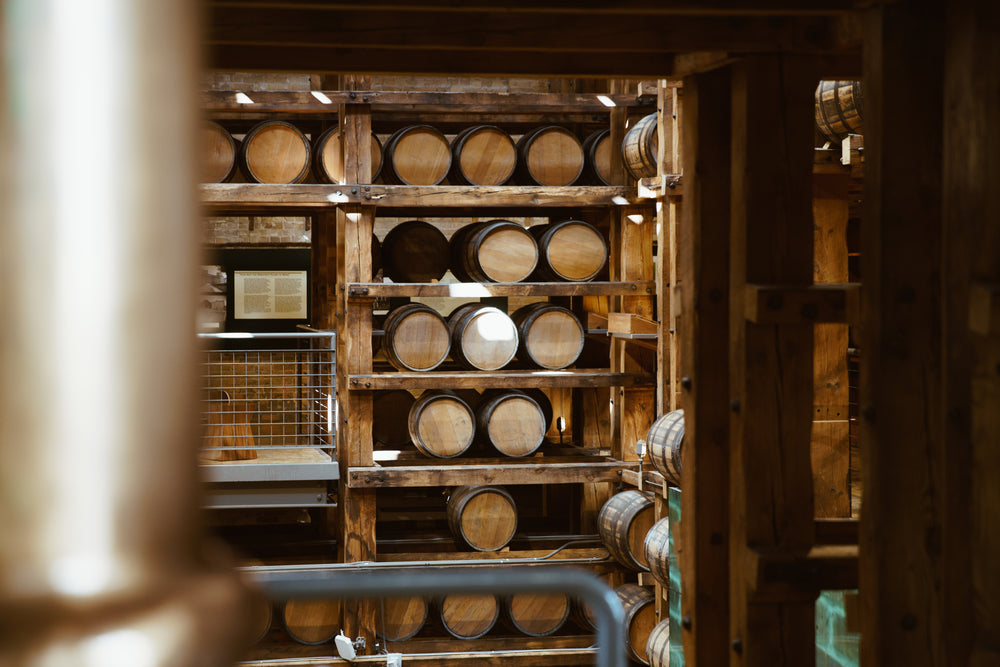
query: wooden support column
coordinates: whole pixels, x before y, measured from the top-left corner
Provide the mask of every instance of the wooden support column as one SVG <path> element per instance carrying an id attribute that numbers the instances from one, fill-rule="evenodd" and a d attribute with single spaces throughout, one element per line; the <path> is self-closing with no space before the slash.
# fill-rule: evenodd
<path id="1" fill-rule="evenodd" d="M 1000 9 L 996 4 L 964 0 L 949 4 L 944 81 L 944 193 L 944 294 L 949 302 L 944 314 L 943 340 L 945 433 L 947 442 L 944 474 L 948 490 L 946 523 L 944 531 L 946 640 L 951 664 L 983 667 L 1000 664 L 1000 534 L 997 524 L 1000 507 L 1000 316 L 1000 192 L 996 186 L 1000 175 L 1000 93 L 995 74 L 1000 66 L 1000 45 L 996 38 L 996 26 L 1000 25 Z"/>
<path id="2" fill-rule="evenodd" d="M 849 479 L 850 457 L 848 412 L 849 394 L 847 356 L 849 325 L 840 323 L 820 323 L 814 327 L 814 378 L 813 415 L 811 447 L 816 517 L 822 518 L 851 517 Z M 848 261 L 846 232 L 849 215 L 848 188 L 850 184 L 849 175 L 814 175 L 813 180 L 814 281 L 818 283 L 848 283 Z"/>
<path id="3" fill-rule="evenodd" d="M 679 402 L 681 391 L 679 384 L 679 373 L 680 325 L 678 319 L 681 299 L 671 297 L 667 314 L 670 323 L 667 333 L 669 337 L 669 365 L 671 373 L 668 405 L 671 411 L 683 407 Z M 670 291 L 673 292 L 679 285 L 681 278 L 678 271 L 677 262 L 680 250 L 678 246 L 678 227 L 683 211 L 683 201 L 677 197 L 671 197 L 667 204 L 667 229 L 666 233 L 669 255 L 673 260 L 669 271 Z M 681 167 L 683 158 L 681 150 L 683 126 L 683 88 L 675 87 L 672 91 L 672 125 L 671 142 L 672 162 L 675 167 Z"/>
<path id="4" fill-rule="evenodd" d="M 682 584 L 683 647 L 686 665 L 710 667 L 727 664 L 729 652 L 729 542 L 728 538 L 729 508 L 729 392 L 728 373 L 730 169 L 730 70 L 726 68 L 686 78 L 684 85 L 685 132 L 683 153 L 686 202 L 678 231 L 679 240 L 678 271 L 683 308 L 680 324 L 682 390 L 685 413 L 685 445 L 683 449 L 680 539 L 677 544 Z"/>
<path id="5" fill-rule="evenodd" d="M 372 396 L 370 392 L 349 390 L 347 375 L 357 373 L 370 373 L 372 368 L 371 329 L 371 303 L 363 300 L 349 300 L 344 286 L 352 282 L 370 282 L 372 273 L 371 247 L 375 210 L 373 206 L 345 205 L 337 210 L 337 308 L 340 315 L 337 328 L 337 381 L 339 401 L 338 459 L 341 475 L 338 503 L 338 555 L 341 562 L 375 560 L 375 490 L 370 488 L 350 488 L 345 482 L 349 468 L 372 466 Z M 340 128 L 344 153 L 345 180 L 349 183 L 364 184 L 371 181 L 371 127 L 370 106 L 362 104 L 346 104 L 340 108 Z M 369 601 L 345 601 L 343 631 L 352 638 L 365 637 L 369 653 L 375 649 L 375 606 Z M 369 77 L 345 77 L 344 90 L 367 90 L 370 85 Z"/>
<path id="6" fill-rule="evenodd" d="M 750 564 L 760 558 L 803 559 L 813 543 L 813 488 L 809 449 L 812 406 L 813 324 L 807 320 L 768 324 L 747 321 L 745 307 L 747 283 L 805 287 L 812 283 L 813 225 L 811 212 L 814 90 L 817 78 L 802 58 L 779 56 L 751 56 L 734 65 L 733 86 L 730 377 L 732 395 L 730 492 L 731 548 L 731 665 L 788 667 L 814 664 L 814 590 L 760 586 Z"/>
<path id="7" fill-rule="evenodd" d="M 893 664 L 950 666 L 964 664 L 951 658 L 945 640 L 948 627 L 964 621 L 951 617 L 945 601 L 949 573 L 947 559 L 950 508 L 942 383 L 942 319 L 946 298 L 942 291 L 942 147 L 944 18 L 941 6 L 927 1 L 872 8 L 865 16 L 866 152 L 866 201 L 862 228 L 863 330 L 861 342 L 861 407 L 862 471 L 865 495 L 861 518 L 860 584 L 862 612 L 862 664 L 870 666 Z M 982 150 L 977 138 L 962 151 Z"/>

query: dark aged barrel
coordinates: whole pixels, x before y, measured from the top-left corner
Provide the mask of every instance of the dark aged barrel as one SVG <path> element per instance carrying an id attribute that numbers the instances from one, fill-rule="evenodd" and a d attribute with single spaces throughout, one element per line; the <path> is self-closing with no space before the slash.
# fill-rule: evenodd
<path id="1" fill-rule="evenodd" d="M 477 423 L 478 431 L 499 453 L 513 457 L 532 455 L 543 443 L 546 429 L 545 414 L 538 402 L 527 394 L 519 391 L 500 391 L 483 398 L 477 410 Z"/>
<path id="2" fill-rule="evenodd" d="M 668 518 L 664 518 L 654 523 L 647 533 L 643 545 L 643 554 L 650 572 L 655 579 L 665 586 L 669 586 L 669 535 L 670 527 Z"/>
<path id="3" fill-rule="evenodd" d="M 373 440 L 386 448 L 401 448 L 410 443 L 408 420 L 409 413 L 415 400 L 412 394 L 405 390 L 376 391 L 373 396 L 372 419 L 372 430 Z"/>
<path id="4" fill-rule="evenodd" d="M 651 632 L 656 624 L 655 605 L 655 596 L 649 589 L 629 583 L 618 587 L 616 592 L 625 610 L 627 632 L 626 636 L 629 656 L 644 664 L 648 664 L 646 656 L 646 648 Z"/>
<path id="5" fill-rule="evenodd" d="M 303 133 L 293 125 L 284 121 L 271 120 L 262 122 L 256 125 L 247 132 L 240 146 L 240 162 L 247 178 L 260 183 L 287 184 L 303 182 L 309 173 L 311 161 L 310 143 Z"/>
<path id="6" fill-rule="evenodd" d="M 495 126 L 489 125 L 481 125 L 467 128 L 458 134 L 451 143 L 452 165 L 449 179 L 453 184 L 490 186 L 504 184 L 512 177 L 517 163 L 517 149 L 509 134 Z"/>
<path id="7" fill-rule="evenodd" d="M 386 142 L 383 153 L 383 178 L 390 183 L 408 185 L 437 185 L 445 179 L 451 167 L 451 152 L 447 137 L 434 127 L 427 125 L 416 125 L 402 128 L 393 133 Z"/>
<path id="8" fill-rule="evenodd" d="M 657 176 L 657 155 L 659 142 L 657 128 L 657 114 L 653 113 L 642 118 L 626 132 L 621 148 L 624 165 L 631 176 L 637 180 L 646 177 Z"/>
<path id="9" fill-rule="evenodd" d="M 344 165 L 341 144 L 341 135 L 338 127 L 332 127 L 322 134 L 314 143 L 314 163 L 316 175 L 321 182 L 335 184 L 342 184 L 346 182 L 344 176 Z M 370 178 L 373 183 L 380 175 L 382 166 L 382 145 L 374 132 L 371 136 L 371 168 L 372 172 Z"/>
<path id="10" fill-rule="evenodd" d="M 669 619 L 665 619 L 656 625 L 650 633 L 647 642 L 646 650 L 647 662 L 651 667 L 669 667 L 670 644 Z"/>
<path id="11" fill-rule="evenodd" d="M 423 628 L 428 616 L 428 603 L 422 596 L 399 596 L 386 598 L 379 600 L 376 608 L 379 620 L 376 624 L 376 634 L 387 641 L 402 641 L 412 638 Z"/>
<path id="12" fill-rule="evenodd" d="M 582 352 L 585 339 L 585 331 L 576 316 L 569 310 L 563 307 L 543 302 L 539 302 L 520 307 L 511 317 L 518 328 L 519 336 L 518 358 L 544 369 L 555 370 L 566 368 L 574 363 Z"/>
<path id="13" fill-rule="evenodd" d="M 523 634 L 536 637 L 550 635 L 561 628 L 569 616 L 571 604 L 569 596 L 563 593 L 534 593 L 526 592 L 506 596 L 504 600 L 504 622 L 512 629 Z"/>
<path id="14" fill-rule="evenodd" d="M 640 571 L 649 570 L 643 551 L 644 538 L 655 521 L 653 501 L 650 495 L 636 490 L 627 490 L 612 496 L 601 509 L 598 519 L 598 529 L 603 543 L 615 559 L 624 566 L 634 570 Z"/>
<path id="15" fill-rule="evenodd" d="M 495 595 L 487 594 L 451 594 L 443 597 L 439 602 L 440 610 L 440 619 L 447 632 L 458 639 L 475 639 L 484 635 L 494 627 L 500 615 L 500 604 Z"/>
<path id="16" fill-rule="evenodd" d="M 654 422 L 647 433 L 646 444 L 649 458 L 653 465 L 664 477 L 671 484 L 679 487 L 681 480 L 681 456 L 684 434 L 684 424 L 683 409 L 678 409 L 663 415 Z"/>
<path id="17" fill-rule="evenodd" d="M 451 331 L 452 357 L 455 361 L 469 369 L 489 371 L 500 369 L 513 359 L 517 351 L 518 339 L 516 326 L 507 314 L 497 308 L 476 303 L 460 306 L 448 317 L 448 325 Z"/>
<path id="18" fill-rule="evenodd" d="M 585 158 L 587 180 L 595 185 L 612 185 L 611 170 L 611 163 L 612 147 L 609 129 L 594 131 L 584 140 L 583 147 Z"/>
<path id="19" fill-rule="evenodd" d="M 435 226 L 419 220 L 409 220 L 394 226 L 385 236 L 381 245 L 381 253 L 384 275 L 394 282 L 430 282 L 441 279 L 449 268 L 449 244 L 446 236 Z"/>
<path id="20" fill-rule="evenodd" d="M 271 602 L 266 599 L 260 598 L 254 600 L 251 605 L 250 635 L 253 643 L 257 643 L 263 640 L 270 630 L 273 618 L 273 607 Z"/>
<path id="21" fill-rule="evenodd" d="M 430 307 L 419 303 L 411 303 L 396 308 L 387 315 L 384 326 L 385 332 L 382 345 L 387 359 L 396 369 L 403 371 L 426 371 L 435 368 L 447 358 L 450 348 L 450 334 L 448 326 L 443 317 Z"/>
<path id="22" fill-rule="evenodd" d="M 582 282 L 593 280 L 605 266 L 608 258 L 608 245 L 600 231 L 585 221 L 575 220 L 568 220 L 557 223 L 533 226 L 528 229 L 537 240 L 540 254 L 539 266 L 536 274 L 541 281 L 559 281 Z"/>
<path id="23" fill-rule="evenodd" d="M 202 121 L 200 136 L 200 183 L 218 183 L 228 181 L 232 176 L 236 168 L 238 147 L 237 143 L 228 130 L 216 122 L 210 121 Z"/>
<path id="24" fill-rule="evenodd" d="M 849 134 L 861 134 L 863 130 L 863 90 L 861 81 L 839 80 L 821 80 L 815 92 L 815 117 L 817 128 L 828 140 L 836 142 L 841 140 Z"/>
<path id="25" fill-rule="evenodd" d="M 517 525 L 517 512 L 514 500 L 506 490 L 497 486 L 464 486 L 453 489 L 448 500 L 447 515 L 449 526 L 456 540 L 476 551 L 496 551 L 507 545 L 514 536 Z"/>
<path id="26" fill-rule="evenodd" d="M 410 438 L 416 448 L 425 455 L 437 458 L 451 458 L 462 454 L 472 445 L 475 435 L 475 415 L 466 402 L 453 392 L 445 390 L 427 390 L 413 403 L 408 416 L 408 427 Z"/>
<path id="27" fill-rule="evenodd" d="M 526 228 L 514 222 L 506 220 L 493 220 L 463 227 L 454 234 L 450 242 L 452 272 L 462 282 L 517 282 L 527 279 L 537 267 L 539 254 L 537 242 Z"/>
<path id="28" fill-rule="evenodd" d="M 559 126 L 541 126 L 533 129 L 521 137 L 517 144 L 518 160 L 518 180 L 525 184 L 548 186 L 564 186 L 573 184 L 581 175 L 584 167 L 584 156 L 582 144 L 572 132 Z"/>
<path id="29" fill-rule="evenodd" d="M 341 601 L 334 599 L 329 600 L 315 599 L 294 599 L 285 602 L 282 609 L 282 623 L 289 636 L 298 643 L 310 645 L 322 644 L 332 639 L 338 632 L 340 628 L 340 621 Z"/>

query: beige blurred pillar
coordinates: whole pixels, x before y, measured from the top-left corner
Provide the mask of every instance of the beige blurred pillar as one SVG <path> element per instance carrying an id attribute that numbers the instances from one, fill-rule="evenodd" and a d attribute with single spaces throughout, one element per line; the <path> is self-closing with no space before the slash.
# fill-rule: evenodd
<path id="1" fill-rule="evenodd" d="M 194 456 L 198 428 L 193 306 L 198 252 L 193 160 L 198 36 L 193 3 L 188 0 L 0 0 L 0 376 L 0 664 L 65 665 L 215 665 L 231 660 L 241 592 L 229 574 L 211 574 L 201 562 L 196 516 L 198 487 Z"/>

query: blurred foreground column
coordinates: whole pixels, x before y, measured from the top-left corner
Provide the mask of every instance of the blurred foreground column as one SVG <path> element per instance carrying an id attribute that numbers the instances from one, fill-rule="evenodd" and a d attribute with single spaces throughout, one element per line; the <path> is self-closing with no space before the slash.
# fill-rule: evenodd
<path id="1" fill-rule="evenodd" d="M 151 0 L 0 0 L 0 363 L 0 659 L 0 664 L 61 665 L 213 665 L 230 663 L 238 637 L 242 591 L 230 574 L 213 573 L 202 563 L 195 453 L 198 436 L 194 301 L 198 248 L 193 156 L 198 35 L 192 3 Z"/>

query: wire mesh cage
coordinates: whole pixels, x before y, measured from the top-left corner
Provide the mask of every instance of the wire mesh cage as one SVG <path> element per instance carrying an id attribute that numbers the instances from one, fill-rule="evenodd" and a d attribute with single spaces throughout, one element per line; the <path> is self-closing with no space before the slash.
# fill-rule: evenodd
<path id="1" fill-rule="evenodd" d="M 239 461 L 246 463 L 289 463 L 330 462 L 335 444 L 336 404 L 335 395 L 335 352 L 334 333 L 327 331 L 302 331 L 285 333 L 236 333 L 202 334 L 202 408 L 203 438 L 200 456 L 202 463 L 221 463 Z"/>

